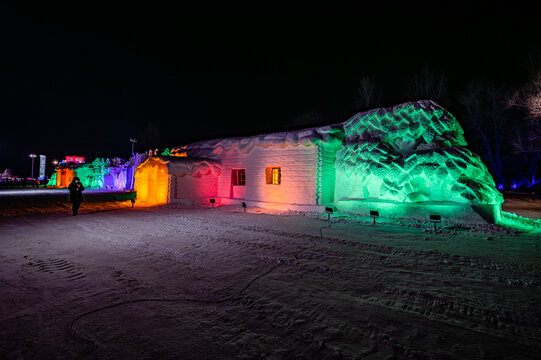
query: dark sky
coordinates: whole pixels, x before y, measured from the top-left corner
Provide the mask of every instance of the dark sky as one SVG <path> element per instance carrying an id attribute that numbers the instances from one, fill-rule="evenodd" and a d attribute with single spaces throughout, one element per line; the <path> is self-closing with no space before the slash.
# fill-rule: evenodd
<path id="1" fill-rule="evenodd" d="M 424 6 L 396 5 L 380 1 L 356 9 L 341 7 L 287 7 L 235 8 L 208 4 L 198 7 L 154 7 L 150 1 L 146 7 L 111 5 L 101 7 L 87 2 L 67 8 L 47 2 L 34 6 L 1 5 L 0 10 L 1 57 L 0 64 L 0 170 L 10 168 L 23 177 L 30 174 L 30 153 L 45 154 L 50 160 L 68 155 L 83 155 L 91 160 L 96 157 L 128 156 L 131 147 L 130 138 L 138 138 L 136 150 L 143 151 L 151 142 L 164 147 L 210 138 L 250 134 L 290 128 L 293 120 L 306 112 L 317 111 L 326 122 L 342 121 L 355 112 L 355 92 L 361 76 L 370 74 L 382 85 L 388 105 L 405 100 L 404 83 L 426 63 L 448 76 L 450 91 L 459 91 L 470 79 L 481 78 L 515 87 L 527 78 L 525 56 L 536 49 L 540 39 L 534 9 L 518 8 L 518 2 L 473 2 L 459 6 L 455 1 L 443 6 L 432 0 Z"/>

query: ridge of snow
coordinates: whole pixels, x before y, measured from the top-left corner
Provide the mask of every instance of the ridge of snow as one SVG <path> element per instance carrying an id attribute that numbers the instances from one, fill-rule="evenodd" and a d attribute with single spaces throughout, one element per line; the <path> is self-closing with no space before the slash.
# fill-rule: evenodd
<path id="1" fill-rule="evenodd" d="M 187 176 L 200 177 L 206 175 L 212 174 L 216 176 L 220 176 L 222 169 L 222 165 L 221 161 L 215 159 L 203 158 L 172 157 L 159 156 L 154 156 L 149 158 L 136 169 L 136 172 L 141 171 L 147 166 L 167 166 L 169 174 L 174 174 L 181 177 Z"/>

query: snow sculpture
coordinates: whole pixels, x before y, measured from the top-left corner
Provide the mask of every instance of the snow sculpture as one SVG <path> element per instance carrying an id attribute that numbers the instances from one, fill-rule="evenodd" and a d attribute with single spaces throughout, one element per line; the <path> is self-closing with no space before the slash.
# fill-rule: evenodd
<path id="1" fill-rule="evenodd" d="M 499 222 L 503 199 L 486 167 L 478 156 L 467 149 L 463 131 L 455 117 L 433 101 L 423 100 L 359 113 L 343 123 L 294 131 L 205 141 L 184 145 L 171 149 L 170 153 L 185 156 L 189 159 L 211 159 L 222 160 L 228 173 L 220 181 L 229 184 L 233 167 L 247 168 L 247 164 L 253 165 L 252 174 L 266 164 L 254 163 L 257 151 L 253 148 L 264 148 L 285 149 L 289 147 L 308 146 L 318 148 L 316 173 L 309 176 L 316 176 L 316 185 L 312 188 L 316 194 L 314 203 L 301 203 L 309 205 L 335 206 L 339 211 L 367 214 L 371 210 L 378 210 L 383 217 L 402 217 L 427 219 L 429 214 L 440 214 L 451 221 L 468 222 Z M 298 176 L 287 185 L 309 188 L 306 177 L 308 167 L 302 170 L 292 169 Z M 251 192 L 253 200 L 267 200 L 264 189 Z M 280 161 L 301 164 L 303 160 L 299 157 Z M 247 185 L 246 193 L 259 185 L 253 182 Z M 294 183 L 301 178 L 306 184 Z M 281 198 L 281 204 L 288 202 Z"/>
<path id="2" fill-rule="evenodd" d="M 57 184 L 57 175 L 56 168 L 54 173 L 53 171 L 53 173 L 47 184 L 47 186 L 56 186 Z"/>
<path id="3" fill-rule="evenodd" d="M 349 197 L 373 198 L 406 202 L 445 201 L 461 203 L 494 204 L 501 204 L 503 199 L 486 167 L 478 156 L 467 150 L 462 128 L 454 116 L 433 101 L 420 101 L 404 104 L 388 109 L 380 109 L 358 114 L 344 123 L 345 138 L 342 147 L 338 150 L 336 166 L 339 174 L 343 178 L 341 184 Z"/>

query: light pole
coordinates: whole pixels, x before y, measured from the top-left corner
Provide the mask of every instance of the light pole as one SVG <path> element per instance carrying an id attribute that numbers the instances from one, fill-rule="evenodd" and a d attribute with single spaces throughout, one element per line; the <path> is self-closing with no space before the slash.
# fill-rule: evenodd
<path id="1" fill-rule="evenodd" d="M 33 179 L 34 163 L 34 158 L 38 157 L 36 156 L 38 155 L 32 154 L 28 155 L 31 157 L 32 161 L 31 176 L 32 180 Z"/>
<path id="2" fill-rule="evenodd" d="M 134 153 L 134 144 L 138 141 L 134 138 L 135 139 L 130 138 L 130 142 L 132 142 L 132 150 L 131 152 L 133 156 Z"/>

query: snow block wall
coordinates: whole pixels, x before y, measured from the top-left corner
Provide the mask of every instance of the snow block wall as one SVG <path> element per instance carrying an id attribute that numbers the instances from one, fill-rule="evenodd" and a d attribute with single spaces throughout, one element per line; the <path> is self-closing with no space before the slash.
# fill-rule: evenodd
<path id="1" fill-rule="evenodd" d="M 218 189 L 218 178 L 222 173 L 222 162 L 208 159 L 168 157 L 167 160 L 168 170 L 171 175 L 170 196 L 172 202 L 179 202 L 191 205 L 208 205 L 211 198 L 216 200 Z"/>
<path id="2" fill-rule="evenodd" d="M 503 201 L 488 170 L 479 157 L 465 148 L 466 144 L 461 126 L 454 116 L 433 101 L 419 101 L 399 105 L 392 108 L 375 110 L 358 114 L 343 123 L 345 136 L 342 147 L 337 151 L 335 200 L 342 203 L 342 207 L 353 208 L 362 204 L 353 205 L 349 200 L 370 200 L 412 204 L 446 203 L 472 205 L 489 212 L 493 206 L 496 212 Z M 391 214 L 394 209 L 390 208 L 386 212 Z"/>
<path id="3" fill-rule="evenodd" d="M 299 145 L 281 148 L 269 146 L 265 148 L 261 147 L 253 147 L 249 153 L 244 153 L 235 147 L 220 156 L 223 164 L 223 172 L 219 179 L 218 196 L 224 199 L 247 200 L 254 202 L 267 203 L 268 206 L 285 208 L 289 205 L 316 205 L 317 181 L 317 165 L 318 147 L 313 145 Z M 280 168 L 281 184 L 267 184 L 267 171 L 269 167 Z M 245 170 L 245 185 L 234 185 L 233 174 L 234 170 Z"/>

